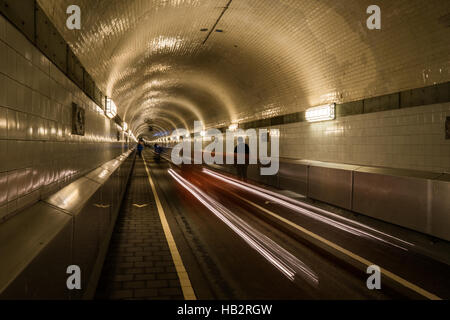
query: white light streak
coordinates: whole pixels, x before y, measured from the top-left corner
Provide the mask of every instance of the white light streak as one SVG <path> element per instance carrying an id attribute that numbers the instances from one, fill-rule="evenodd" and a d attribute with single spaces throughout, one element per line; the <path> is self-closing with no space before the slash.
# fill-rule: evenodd
<path id="1" fill-rule="evenodd" d="M 352 225 L 360 227 L 377 234 L 394 240 L 409 246 L 414 246 L 413 244 L 362 224 L 340 216 L 325 210 L 311 206 L 307 204 L 284 196 L 271 191 L 230 178 L 219 173 L 203 168 L 203 172 L 220 180 L 252 193 L 304 215 L 332 226 L 339 229 L 355 235 L 374 239 L 401 249 L 407 251 L 409 250 L 404 247 L 383 239 L 365 231 L 321 215 L 309 210 L 314 210 L 317 212 Z"/>
<path id="2" fill-rule="evenodd" d="M 171 176 L 202 203 L 206 207 L 212 212 L 231 229 L 237 234 L 249 245 L 259 253 L 269 262 L 285 275 L 289 280 L 294 281 L 297 274 L 313 285 L 317 285 L 319 281 L 318 276 L 308 267 L 302 262 L 286 250 L 270 239 L 252 227 L 221 204 L 187 181 L 173 170 L 169 169 L 168 171 Z"/>

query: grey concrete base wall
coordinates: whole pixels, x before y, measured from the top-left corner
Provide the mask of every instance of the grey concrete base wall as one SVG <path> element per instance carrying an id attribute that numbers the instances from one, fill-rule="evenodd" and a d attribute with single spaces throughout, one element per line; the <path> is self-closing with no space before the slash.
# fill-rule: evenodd
<path id="1" fill-rule="evenodd" d="M 437 173 L 385 168 L 365 167 L 313 161 L 297 161 L 297 163 L 286 163 L 281 161 L 278 175 L 280 184 L 270 184 L 278 188 L 290 190 L 306 195 L 310 198 L 318 200 L 385 221 L 446 240 L 450 241 L 450 175 Z M 263 180 L 257 175 L 250 177 L 257 181 Z"/>
<path id="2" fill-rule="evenodd" d="M 418 174 L 379 169 L 374 172 L 369 172 L 365 167 L 353 172 L 354 177 L 353 188 L 353 210 L 373 217 L 441 238 L 450 241 L 450 177 L 446 175 L 426 174 Z"/>
<path id="3" fill-rule="evenodd" d="M 310 165 L 308 168 L 308 190 L 307 195 L 312 198 L 331 203 L 343 208 L 351 210 L 352 204 L 352 171 L 338 168 Z"/>
<path id="4" fill-rule="evenodd" d="M 19 213 L 0 226 L 0 299 L 88 299 L 93 297 L 114 226 L 136 153 L 129 151 L 108 162 L 68 185 L 54 194 Z M 68 290 L 66 283 L 69 276 L 66 272 L 69 265 L 78 265 L 81 270 L 81 290 Z"/>
<path id="5" fill-rule="evenodd" d="M 297 162 L 289 162 L 285 161 L 279 169 L 278 176 L 278 180 L 279 182 L 278 187 L 281 189 L 286 189 L 301 194 L 307 194 L 308 182 L 308 166 Z"/>

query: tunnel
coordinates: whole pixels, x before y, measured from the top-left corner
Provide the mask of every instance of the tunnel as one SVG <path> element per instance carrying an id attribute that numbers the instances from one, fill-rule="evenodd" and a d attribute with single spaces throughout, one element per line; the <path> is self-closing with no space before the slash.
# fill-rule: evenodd
<path id="1" fill-rule="evenodd" d="M 0 300 L 169 300 L 173 301 L 218 300 L 449 300 L 450 292 L 450 1 L 433 0 L 340 0 L 0 0 Z M 254 306 L 243 311 L 256 313 Z"/>

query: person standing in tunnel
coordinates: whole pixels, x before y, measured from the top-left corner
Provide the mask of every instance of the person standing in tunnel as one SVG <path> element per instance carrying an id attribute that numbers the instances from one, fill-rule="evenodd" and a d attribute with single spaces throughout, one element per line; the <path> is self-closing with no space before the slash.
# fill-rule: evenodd
<path id="1" fill-rule="evenodd" d="M 242 180 L 243 181 L 247 181 L 247 171 L 249 163 L 249 152 L 250 154 L 249 146 L 245 143 L 243 138 L 239 136 L 238 141 L 238 142 L 234 150 L 235 158 L 235 163 L 236 165 L 238 178 Z M 244 163 L 240 163 L 239 159 L 238 154 L 243 154 L 245 155 L 244 159 Z"/>
<path id="2" fill-rule="evenodd" d="M 154 151 L 155 155 L 154 160 L 158 162 L 161 160 L 162 147 L 157 144 L 155 144 L 154 147 Z"/>
<path id="3" fill-rule="evenodd" d="M 144 148 L 144 145 L 142 140 L 140 140 L 137 147 L 138 156 L 141 158 L 142 158 L 142 152 Z"/>

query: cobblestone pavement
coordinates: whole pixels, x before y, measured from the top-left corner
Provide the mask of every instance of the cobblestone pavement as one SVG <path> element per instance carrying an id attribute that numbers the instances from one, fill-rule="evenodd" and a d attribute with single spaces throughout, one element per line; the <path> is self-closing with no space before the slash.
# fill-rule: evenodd
<path id="1" fill-rule="evenodd" d="M 142 159 L 137 158 L 129 187 L 125 195 L 121 210 L 118 217 L 97 290 L 96 299 L 184 299 L 178 277 L 164 233 Z"/>

